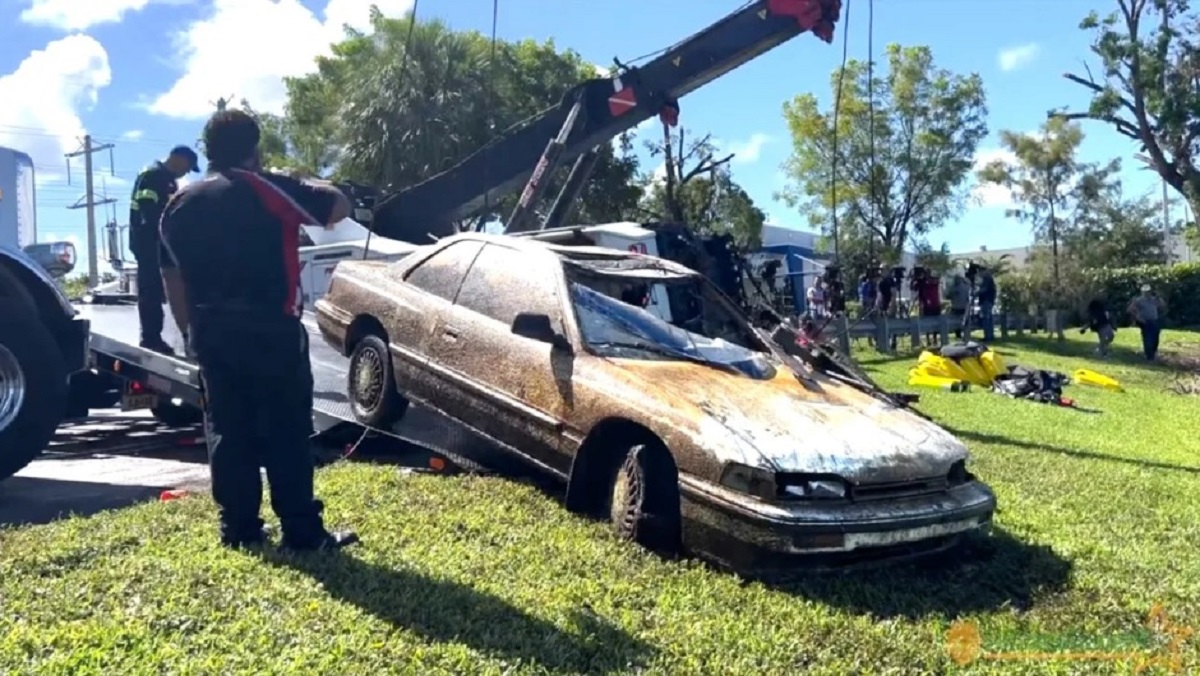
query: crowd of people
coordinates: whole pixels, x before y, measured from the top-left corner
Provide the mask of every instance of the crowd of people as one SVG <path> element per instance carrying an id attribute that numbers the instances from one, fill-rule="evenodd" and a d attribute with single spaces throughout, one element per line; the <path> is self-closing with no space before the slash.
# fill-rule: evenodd
<path id="1" fill-rule="evenodd" d="M 995 341 L 995 308 L 998 297 L 998 288 L 993 272 L 985 266 L 970 263 L 963 272 L 957 272 L 945 279 L 917 265 L 910 272 L 900 266 L 886 271 L 881 266 L 873 266 L 858 278 L 859 320 L 880 317 L 900 318 L 915 315 L 925 318 L 942 316 L 945 307 L 952 318 L 953 333 L 958 340 L 964 339 L 974 318 L 982 331 L 984 343 Z M 1156 360 L 1161 332 L 1161 319 L 1166 311 L 1165 303 L 1149 284 L 1145 284 L 1124 309 L 1140 332 L 1144 358 L 1151 361 Z M 1097 355 L 1107 356 L 1115 336 L 1117 323 L 1109 309 L 1107 299 L 1095 298 L 1089 304 L 1086 311 L 1086 323 L 1079 332 L 1092 331 L 1098 337 Z M 838 290 L 832 289 L 826 275 L 815 279 L 806 294 L 808 313 L 812 318 L 829 318 L 838 312 L 832 308 Z M 911 301 L 903 301 L 900 293 L 906 278 Z"/>

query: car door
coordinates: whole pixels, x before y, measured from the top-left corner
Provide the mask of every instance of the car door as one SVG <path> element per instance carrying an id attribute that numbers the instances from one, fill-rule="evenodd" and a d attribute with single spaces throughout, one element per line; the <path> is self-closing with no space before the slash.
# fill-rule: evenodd
<path id="1" fill-rule="evenodd" d="M 460 240 L 449 244 L 403 271 L 403 277 L 395 283 L 395 288 L 382 289 L 389 298 L 391 317 L 384 319 L 389 335 L 397 386 L 399 390 L 450 414 L 461 408 L 465 392 L 454 379 L 447 378 L 438 353 L 432 337 L 436 328 L 444 322 L 444 314 L 454 309 L 453 301 L 472 262 L 483 246 L 482 241 Z"/>
<path id="2" fill-rule="evenodd" d="M 573 355 L 548 343 L 513 334 L 512 324 L 518 312 L 546 314 L 557 332 L 564 333 L 561 265 L 552 253 L 540 250 L 528 251 L 489 242 L 478 255 L 456 296 L 456 307 L 445 315 L 447 321 L 436 331 L 431 345 L 473 399 L 471 405 L 481 431 L 528 456 L 535 461 L 561 473 L 569 472 L 570 458 L 565 449 L 567 425 L 573 406 Z"/>

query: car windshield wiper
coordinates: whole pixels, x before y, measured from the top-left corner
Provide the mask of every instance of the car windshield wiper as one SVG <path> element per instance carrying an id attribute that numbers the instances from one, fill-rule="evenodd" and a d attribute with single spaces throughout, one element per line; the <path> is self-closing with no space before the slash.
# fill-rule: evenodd
<path id="1" fill-rule="evenodd" d="M 711 361 L 698 356 L 689 354 L 685 352 L 671 349 L 649 342 L 627 341 L 597 341 L 588 343 L 589 346 L 603 348 L 621 348 L 639 350 L 670 358 L 683 360 L 698 364 L 726 369 L 732 369 L 733 367 L 725 363 Z"/>

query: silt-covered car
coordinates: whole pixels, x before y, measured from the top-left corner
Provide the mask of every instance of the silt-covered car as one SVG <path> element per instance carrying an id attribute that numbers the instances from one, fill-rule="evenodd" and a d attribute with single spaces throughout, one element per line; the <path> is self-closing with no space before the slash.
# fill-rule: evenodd
<path id="1" fill-rule="evenodd" d="M 434 409 L 475 436 L 566 482 L 568 508 L 610 518 L 621 535 L 658 551 L 690 550 L 739 568 L 766 566 L 780 555 L 825 555 L 875 558 L 947 548 L 961 535 L 989 526 L 996 503 L 992 491 L 967 470 L 968 449 L 944 429 L 885 399 L 803 365 L 774 345 L 704 277 L 685 267 L 650 256 L 601 248 L 555 246 L 527 239 L 464 233 L 420 248 L 400 262 L 352 261 L 338 265 L 328 293 L 316 306 L 317 322 L 327 342 L 351 357 L 349 392 L 355 416 L 366 425 L 385 428 L 399 421 L 413 404 Z"/>

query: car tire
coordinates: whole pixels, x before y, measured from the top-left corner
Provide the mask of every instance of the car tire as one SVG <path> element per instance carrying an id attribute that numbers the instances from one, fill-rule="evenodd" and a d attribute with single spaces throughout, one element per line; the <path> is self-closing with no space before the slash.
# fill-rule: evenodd
<path id="1" fill-rule="evenodd" d="M 0 301 L 0 480 L 6 479 L 25 467 L 46 448 L 67 409 L 68 399 L 68 373 L 54 337 L 46 327 L 20 304 Z"/>
<path id="2" fill-rule="evenodd" d="M 150 409 L 151 415 L 158 421 L 169 428 L 181 428 L 194 426 L 203 423 L 203 410 L 189 404 L 178 404 L 164 403 Z"/>
<path id="3" fill-rule="evenodd" d="M 629 449 L 623 460 L 615 468 L 607 501 L 608 515 L 619 537 L 636 543 L 659 554 L 674 555 L 680 551 L 681 521 L 678 485 L 669 455 L 661 449 L 647 445 L 638 445 Z"/>
<path id="4" fill-rule="evenodd" d="M 353 416 L 357 422 L 367 427 L 386 430 L 403 417 L 408 404 L 396 389 L 392 360 L 386 341 L 378 335 L 368 334 L 357 342 L 352 350 L 348 371 L 347 391 Z"/>

